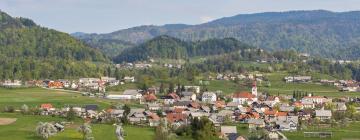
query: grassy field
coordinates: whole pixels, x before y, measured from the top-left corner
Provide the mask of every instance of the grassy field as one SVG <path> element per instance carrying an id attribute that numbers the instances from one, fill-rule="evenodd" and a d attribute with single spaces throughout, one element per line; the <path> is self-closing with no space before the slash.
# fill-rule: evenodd
<path id="1" fill-rule="evenodd" d="M 333 136 L 332 138 L 325 138 L 328 140 L 342 140 L 349 139 L 355 140 L 360 138 L 360 122 L 355 122 L 357 123 L 350 123 L 350 125 L 348 127 L 344 128 L 328 128 L 318 129 L 314 129 L 304 130 L 307 132 L 332 132 Z M 305 140 L 303 139 L 310 140 L 316 140 L 321 138 L 305 138 L 303 132 L 305 131 L 298 131 L 296 132 L 284 132 L 285 135 L 291 140 Z"/>
<path id="2" fill-rule="evenodd" d="M 277 93 L 282 94 L 292 95 L 294 90 L 296 90 L 306 92 L 313 93 L 316 95 L 332 97 L 337 97 L 350 96 L 354 97 L 355 96 L 360 96 L 360 92 L 341 92 L 334 86 L 328 85 L 324 85 L 313 83 L 286 83 L 283 79 L 284 77 L 289 75 L 290 74 L 279 72 L 275 73 L 271 73 L 266 75 L 271 84 L 271 86 L 269 87 L 261 86 L 261 83 L 258 89 L 261 91 L 266 91 L 272 94 L 276 95 Z M 316 74 L 318 76 L 322 74 Z M 323 77 L 327 77 L 325 76 L 320 76 Z M 328 77 L 329 79 L 332 77 Z"/>
<path id="3" fill-rule="evenodd" d="M 63 118 L 46 116 L 36 116 L 24 115 L 13 113 L 0 113 L 0 117 L 13 118 L 17 118 L 17 121 L 15 123 L 3 126 L 0 126 L 0 140 L 25 140 L 23 139 L 32 140 L 39 140 L 40 138 L 35 135 L 35 129 L 38 122 L 43 121 L 41 122 L 63 121 Z M 128 140 L 152 140 L 154 137 L 154 129 L 145 127 L 145 128 L 130 126 L 123 126 L 126 134 L 125 139 Z M 94 138 L 100 140 L 116 140 L 115 131 L 115 126 L 104 124 L 93 124 L 92 127 Z M 61 132 L 50 138 L 50 140 L 81 140 L 82 138 L 81 134 L 76 131 L 77 127 L 81 124 L 82 120 L 78 120 L 73 124 L 65 127 L 65 131 Z"/>
<path id="4" fill-rule="evenodd" d="M 56 107 L 62 107 L 65 105 L 79 105 L 81 106 L 87 104 L 96 104 L 103 108 L 110 106 L 112 103 L 112 101 L 96 98 L 91 98 L 83 96 L 79 93 L 75 93 L 63 91 L 57 91 L 38 88 L 34 88 L 14 89 L 8 89 L 0 88 L 0 108 L 3 108 L 5 106 L 12 106 L 19 107 L 24 104 L 26 104 L 31 107 L 34 106 L 38 106 L 44 103 L 50 103 L 54 105 Z"/>

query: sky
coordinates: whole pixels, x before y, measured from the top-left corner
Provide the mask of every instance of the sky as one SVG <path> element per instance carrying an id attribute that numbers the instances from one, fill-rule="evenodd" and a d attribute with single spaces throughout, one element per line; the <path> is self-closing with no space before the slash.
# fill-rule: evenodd
<path id="1" fill-rule="evenodd" d="M 32 19 L 39 25 L 50 28 L 69 33 L 77 32 L 96 33 L 106 33 L 141 25 L 157 25 L 183 23 L 184 24 L 201 24 L 219 18 L 233 16 L 239 14 L 244 14 L 264 12 L 274 12 L 296 10 L 327 10 L 339 12 L 360 10 L 360 0 L 0 0 L 0 9 L 14 17 L 26 17 Z"/>

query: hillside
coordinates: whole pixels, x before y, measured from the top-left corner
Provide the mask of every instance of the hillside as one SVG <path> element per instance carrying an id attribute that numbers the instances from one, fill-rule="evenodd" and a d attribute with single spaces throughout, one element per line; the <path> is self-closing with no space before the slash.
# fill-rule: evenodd
<path id="1" fill-rule="evenodd" d="M 203 41 L 191 42 L 183 41 L 179 39 L 164 35 L 166 36 L 160 36 L 150 40 L 138 46 L 126 49 L 121 53 L 114 59 L 117 62 L 121 62 L 125 61 L 128 62 L 146 60 L 149 58 L 155 58 L 178 59 L 185 59 L 198 56 L 209 56 L 216 55 L 225 54 L 242 51 L 246 51 L 244 50 L 252 47 L 246 44 L 240 42 L 235 39 L 231 38 L 219 39 L 211 39 Z"/>
<path id="2" fill-rule="evenodd" d="M 104 62 L 108 63 L 110 61 L 99 51 L 86 46 L 81 42 L 67 34 L 38 26 L 32 20 L 24 18 L 14 18 L 3 12 L 0 12 L 0 79 L 22 79 L 67 78 L 85 76 L 93 76 L 102 74 L 102 70 L 101 66 Z"/>
<path id="3" fill-rule="evenodd" d="M 269 50 L 293 49 L 297 51 L 303 52 L 335 59 L 358 59 L 360 54 L 355 52 L 360 49 L 360 18 L 360 12 L 334 12 L 319 10 L 314 11 L 302 11 L 280 12 L 275 12 L 252 14 L 238 15 L 231 17 L 222 18 L 211 22 L 197 25 L 187 25 L 179 24 L 159 26 L 141 26 L 117 31 L 107 34 L 83 34 L 77 38 L 87 40 L 95 38 L 98 40 L 119 40 L 139 44 L 160 35 L 167 35 L 188 41 L 206 40 L 213 38 L 226 38 L 231 37 L 248 44 Z M 102 43 L 98 43 L 100 46 Z"/>

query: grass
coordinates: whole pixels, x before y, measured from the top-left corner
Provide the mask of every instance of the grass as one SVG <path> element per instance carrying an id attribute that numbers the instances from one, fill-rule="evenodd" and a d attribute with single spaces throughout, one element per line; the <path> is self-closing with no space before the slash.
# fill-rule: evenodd
<path id="1" fill-rule="evenodd" d="M 32 140 L 39 140 L 40 138 L 35 134 L 35 130 L 37 123 L 41 121 L 44 122 L 60 121 L 64 121 L 64 118 L 45 116 L 36 116 L 24 115 L 13 113 L 0 113 L 0 117 L 17 118 L 16 122 L 10 125 L 0 126 L 0 140 L 25 140 L 23 139 Z M 146 127 L 124 126 L 124 129 L 126 134 L 125 139 L 128 140 L 140 140 L 138 139 L 147 140 L 152 140 L 155 134 L 154 132 L 154 128 Z M 115 126 L 106 124 L 92 124 L 93 135 L 96 139 L 116 140 L 115 131 Z M 65 131 L 61 132 L 50 138 L 50 140 L 82 140 L 82 135 L 76 131 L 77 127 L 81 124 L 82 120 L 78 120 L 72 125 L 66 126 Z"/>
<path id="2" fill-rule="evenodd" d="M 333 137 L 331 138 L 327 138 L 327 140 L 333 140 L 352 139 L 359 139 L 360 137 L 360 122 L 356 122 L 354 123 L 349 123 L 351 124 L 347 127 L 343 128 L 331 128 L 313 129 L 304 130 L 307 132 L 331 132 L 333 133 Z M 306 139 L 307 140 L 316 140 L 321 138 L 305 138 L 303 134 L 304 131 L 298 131 L 296 132 L 284 132 L 285 135 L 291 140 L 302 140 Z"/>
<path id="3" fill-rule="evenodd" d="M 360 94 L 359 92 L 341 92 L 334 86 L 328 85 L 324 85 L 313 83 L 286 83 L 283 79 L 284 77 L 290 75 L 284 72 L 277 72 L 275 73 L 271 73 L 266 75 L 271 84 L 271 86 L 269 87 L 261 86 L 261 84 L 259 84 L 259 88 L 257 88 L 261 91 L 266 91 L 273 95 L 278 93 L 281 94 L 292 95 L 294 90 L 306 92 L 313 93 L 316 95 L 332 97 L 337 97 L 350 96 L 352 97 L 359 96 Z M 332 77 L 328 77 L 329 79 Z M 317 74 L 320 75 L 322 74 Z"/>
<path id="4" fill-rule="evenodd" d="M 36 106 L 38 106 L 44 103 L 50 103 L 56 107 L 62 107 L 65 105 L 79 105 L 81 106 L 87 104 L 96 104 L 100 106 L 101 108 L 105 108 L 111 105 L 114 101 L 96 98 L 91 98 L 80 95 L 82 94 L 64 91 L 60 91 L 50 90 L 38 88 L 28 88 L 14 89 L 10 89 L 0 88 L 0 107 L 2 108 L 5 106 L 12 106 L 19 107 L 24 104 L 26 104 L 31 107 Z"/>

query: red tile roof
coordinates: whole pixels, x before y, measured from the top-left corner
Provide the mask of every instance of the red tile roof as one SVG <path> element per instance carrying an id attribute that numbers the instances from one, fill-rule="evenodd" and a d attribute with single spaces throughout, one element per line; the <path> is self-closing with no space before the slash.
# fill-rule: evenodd
<path id="1" fill-rule="evenodd" d="M 274 115 L 278 112 L 276 110 L 272 110 L 266 109 L 264 113 L 266 115 Z"/>
<path id="2" fill-rule="evenodd" d="M 177 113 L 181 113 L 186 109 L 181 108 L 176 108 L 172 111 L 174 112 Z"/>
<path id="3" fill-rule="evenodd" d="M 215 104 L 216 107 L 219 108 L 224 108 L 226 105 L 225 101 L 216 101 Z"/>
<path id="4" fill-rule="evenodd" d="M 242 92 L 238 93 L 234 93 L 233 95 L 233 98 L 249 98 L 247 99 L 255 98 L 255 95 L 252 94 L 248 92 Z"/>
<path id="5" fill-rule="evenodd" d="M 53 108 L 52 104 L 41 104 L 41 106 L 39 106 L 43 109 L 48 109 Z"/>
<path id="6" fill-rule="evenodd" d="M 182 121 L 186 119 L 186 115 L 185 114 L 177 113 L 168 113 L 166 117 L 169 122 L 172 123 L 178 121 Z"/>
<path id="7" fill-rule="evenodd" d="M 171 93 L 167 95 L 169 96 L 176 100 L 179 100 L 181 98 L 175 93 Z"/>
<path id="8" fill-rule="evenodd" d="M 287 112 L 278 112 L 277 111 L 276 116 L 287 116 Z"/>
<path id="9" fill-rule="evenodd" d="M 192 107 L 197 109 L 200 108 L 200 107 L 199 103 L 195 102 L 191 102 L 190 105 Z"/>
<path id="10" fill-rule="evenodd" d="M 149 117 L 153 120 L 160 120 L 160 118 L 156 113 L 152 113 L 148 115 L 150 116 Z"/>
<path id="11" fill-rule="evenodd" d="M 146 101 L 153 101 L 157 100 L 157 97 L 153 94 L 146 94 L 148 95 L 144 95 L 146 96 L 144 97 Z"/>

